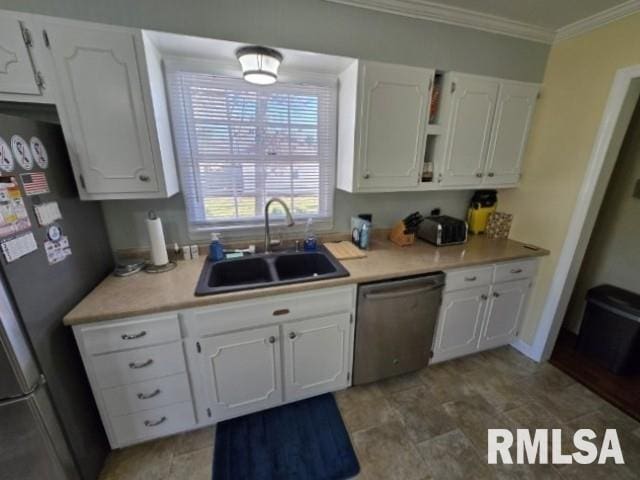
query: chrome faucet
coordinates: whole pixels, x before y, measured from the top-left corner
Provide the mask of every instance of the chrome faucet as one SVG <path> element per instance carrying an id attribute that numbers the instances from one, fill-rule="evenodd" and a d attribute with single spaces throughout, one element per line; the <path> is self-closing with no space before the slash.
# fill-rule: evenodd
<path id="1" fill-rule="evenodd" d="M 286 204 L 279 198 L 272 198 L 266 203 L 265 208 L 265 248 L 264 246 L 265 253 L 271 253 L 271 240 L 269 218 L 269 210 L 272 203 L 279 203 L 283 208 L 285 212 L 286 216 L 287 223 L 287 227 L 292 227 L 295 223 L 292 216 L 290 211 Z"/>

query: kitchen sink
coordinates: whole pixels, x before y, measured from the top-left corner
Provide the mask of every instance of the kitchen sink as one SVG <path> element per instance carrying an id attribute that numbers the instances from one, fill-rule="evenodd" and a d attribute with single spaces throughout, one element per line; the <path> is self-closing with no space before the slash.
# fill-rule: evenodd
<path id="1" fill-rule="evenodd" d="M 313 252 L 284 251 L 260 254 L 234 259 L 229 259 L 216 262 L 207 259 L 205 263 L 196 288 L 195 295 L 199 296 L 288 284 L 321 280 L 349 276 L 348 271 L 324 247 L 320 246 L 318 250 Z"/>
<path id="2" fill-rule="evenodd" d="M 312 252 L 301 253 L 282 254 L 275 259 L 275 268 L 279 278 L 282 280 L 288 280 L 300 278 L 315 277 L 331 274 L 336 271 L 336 267 L 333 262 L 329 260 L 327 256 L 321 253 Z"/>
<path id="3" fill-rule="evenodd" d="M 208 286 L 213 288 L 220 287 L 235 286 L 244 287 L 259 284 L 268 283 L 274 281 L 271 273 L 269 264 L 265 258 L 257 257 L 251 257 L 249 258 L 244 258 L 233 261 L 212 262 L 208 277 Z"/>

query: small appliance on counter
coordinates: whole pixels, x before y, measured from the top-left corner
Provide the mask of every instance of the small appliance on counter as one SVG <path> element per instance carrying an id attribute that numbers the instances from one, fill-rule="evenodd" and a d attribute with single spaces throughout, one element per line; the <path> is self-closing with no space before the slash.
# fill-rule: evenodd
<path id="1" fill-rule="evenodd" d="M 442 246 L 460 244 L 466 243 L 467 239 L 468 226 L 466 221 L 443 215 L 434 215 L 425 218 L 419 225 L 417 234 L 419 238 L 437 246 Z"/>
<path id="2" fill-rule="evenodd" d="M 369 248 L 371 230 L 372 228 L 372 214 L 360 214 L 356 217 L 351 217 L 351 228 L 352 242 L 361 249 L 365 250 Z"/>
<path id="3" fill-rule="evenodd" d="M 485 233 L 489 217 L 492 213 L 496 211 L 497 205 L 497 190 L 478 190 L 473 195 L 468 212 L 467 221 L 470 233 L 475 234 Z"/>

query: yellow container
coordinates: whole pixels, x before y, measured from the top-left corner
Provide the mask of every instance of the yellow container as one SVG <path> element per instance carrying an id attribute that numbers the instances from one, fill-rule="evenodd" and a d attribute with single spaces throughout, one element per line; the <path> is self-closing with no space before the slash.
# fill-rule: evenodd
<path id="1" fill-rule="evenodd" d="M 488 207 L 483 207 L 471 206 L 468 211 L 468 215 L 467 219 L 469 231 L 470 233 L 477 234 L 485 232 L 487 226 L 488 220 L 490 214 L 496 211 L 496 205 Z"/>

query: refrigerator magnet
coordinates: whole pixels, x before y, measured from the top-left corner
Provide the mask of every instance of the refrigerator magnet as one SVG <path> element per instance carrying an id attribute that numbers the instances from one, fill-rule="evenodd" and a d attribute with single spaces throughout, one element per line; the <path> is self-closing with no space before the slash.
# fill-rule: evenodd
<path id="1" fill-rule="evenodd" d="M 14 159 L 11 150 L 5 140 L 0 136 L 0 170 L 7 172 L 12 172 L 14 169 Z"/>
<path id="2" fill-rule="evenodd" d="M 42 142 L 39 138 L 34 136 L 30 140 L 30 147 L 33 159 L 38 166 L 43 169 L 47 169 L 49 164 L 47 152 Z"/>
<path id="3" fill-rule="evenodd" d="M 25 195 L 30 196 L 36 195 L 45 194 L 50 192 L 48 182 L 45 173 L 38 171 L 39 172 L 28 173 L 24 173 L 20 174 L 20 178 L 24 189 Z"/>
<path id="4" fill-rule="evenodd" d="M 55 224 L 53 224 L 48 227 L 47 232 L 47 237 L 53 242 L 58 242 L 62 237 L 62 231 L 61 227 Z"/>
<path id="5" fill-rule="evenodd" d="M 23 169 L 28 171 L 32 169 L 34 164 L 29 145 L 27 143 L 21 136 L 17 135 L 13 135 L 11 138 L 11 146 L 14 157 L 16 161 Z"/>

